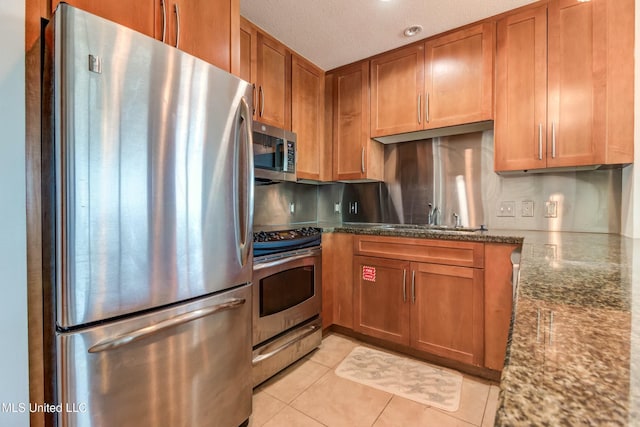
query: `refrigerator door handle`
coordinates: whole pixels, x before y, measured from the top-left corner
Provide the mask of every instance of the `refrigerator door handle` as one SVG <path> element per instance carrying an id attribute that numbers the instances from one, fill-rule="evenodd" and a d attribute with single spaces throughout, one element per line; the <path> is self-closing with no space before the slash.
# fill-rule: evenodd
<path id="1" fill-rule="evenodd" d="M 234 298 L 218 305 L 199 309 L 178 315 L 169 319 L 105 340 L 94 345 L 88 349 L 88 353 L 97 353 L 118 348 L 137 341 L 170 328 L 173 328 L 200 318 L 208 316 L 227 310 L 237 308 L 245 304 L 246 299 L 242 298 Z"/>
<path id="2" fill-rule="evenodd" d="M 246 265 L 249 258 L 253 237 L 251 232 L 253 219 L 254 179 L 253 156 L 253 146 L 251 124 L 252 113 L 244 96 L 240 101 L 239 110 L 236 123 L 235 135 L 236 153 L 238 153 L 236 160 L 236 172 L 234 176 L 234 194 L 236 194 L 236 210 L 235 219 L 238 252 L 239 260 L 242 266 Z M 244 140 L 239 140 L 242 135 Z"/>

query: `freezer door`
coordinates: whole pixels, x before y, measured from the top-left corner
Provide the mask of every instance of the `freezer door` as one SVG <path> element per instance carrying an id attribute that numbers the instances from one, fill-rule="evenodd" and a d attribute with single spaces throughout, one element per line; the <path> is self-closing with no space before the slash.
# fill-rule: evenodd
<path id="1" fill-rule="evenodd" d="M 64 328 L 88 323 L 217 292 L 250 281 L 252 266 L 253 173 L 251 133 L 251 88 L 249 84 L 207 63 L 144 35 L 61 3 L 55 14 L 52 33 L 53 57 L 53 154 L 56 184 L 50 217 L 55 221 L 57 325 Z"/>
<path id="2" fill-rule="evenodd" d="M 58 361 L 59 426 L 87 426 L 150 427 L 164 426 L 187 427 L 236 427 L 250 416 L 252 395 L 251 372 L 251 294 L 249 285 L 235 290 L 172 308 L 103 326 L 94 327 L 75 333 L 66 333 L 57 335 Z"/>

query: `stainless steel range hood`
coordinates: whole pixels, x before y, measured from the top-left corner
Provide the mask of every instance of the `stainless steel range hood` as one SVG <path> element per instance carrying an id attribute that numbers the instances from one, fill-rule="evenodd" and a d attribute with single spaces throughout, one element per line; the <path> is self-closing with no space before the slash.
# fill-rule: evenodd
<path id="1" fill-rule="evenodd" d="M 441 128 L 424 130 L 399 134 L 379 137 L 374 137 L 373 139 L 384 144 L 390 144 L 428 139 L 439 137 L 456 135 L 484 131 L 493 129 L 493 120 L 485 121 L 465 124 Z"/>

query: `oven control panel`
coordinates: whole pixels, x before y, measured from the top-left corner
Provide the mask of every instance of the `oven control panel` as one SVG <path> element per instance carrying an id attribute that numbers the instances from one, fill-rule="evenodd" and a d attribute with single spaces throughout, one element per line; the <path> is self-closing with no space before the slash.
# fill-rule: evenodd
<path id="1" fill-rule="evenodd" d="M 319 246 L 321 242 L 321 229 L 313 227 L 305 227 L 296 229 L 272 231 L 260 231 L 254 233 L 254 256 L 264 255 L 315 246 Z"/>
<path id="2" fill-rule="evenodd" d="M 288 240 L 293 240 L 308 237 L 321 235 L 321 229 L 312 227 L 301 228 L 288 230 L 270 231 L 271 232 L 260 231 L 254 233 L 254 242 L 264 242 Z"/>

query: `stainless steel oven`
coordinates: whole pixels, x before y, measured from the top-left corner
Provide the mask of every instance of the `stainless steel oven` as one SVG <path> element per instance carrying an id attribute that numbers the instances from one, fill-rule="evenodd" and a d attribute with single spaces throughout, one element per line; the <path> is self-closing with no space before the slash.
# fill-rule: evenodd
<path id="1" fill-rule="evenodd" d="M 320 314 L 321 310 L 321 248 L 319 244 L 320 234 L 318 229 L 317 235 L 288 239 L 288 243 L 295 239 L 296 243 L 288 245 L 283 239 L 269 244 L 283 251 L 273 254 L 271 253 L 254 258 L 254 268 L 252 284 L 253 300 L 253 380 L 254 386 L 259 384 L 290 364 L 307 354 L 320 344 L 322 333 Z M 259 254 L 261 250 L 260 242 L 257 242 Z M 290 230 L 283 235 L 290 236 Z"/>

